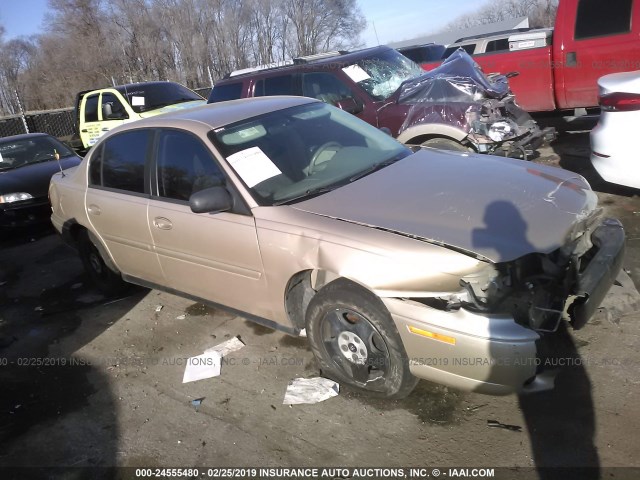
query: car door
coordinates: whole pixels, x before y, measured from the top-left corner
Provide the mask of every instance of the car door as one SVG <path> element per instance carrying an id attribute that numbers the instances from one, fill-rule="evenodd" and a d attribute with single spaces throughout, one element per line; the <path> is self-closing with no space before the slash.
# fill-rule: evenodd
<path id="1" fill-rule="evenodd" d="M 97 141 L 100 134 L 100 122 L 98 113 L 99 101 L 99 93 L 95 93 L 82 98 L 80 118 L 80 136 L 84 147 L 88 148 L 94 145 Z"/>
<path id="2" fill-rule="evenodd" d="M 102 91 L 100 101 L 101 123 L 99 135 L 103 135 L 110 130 L 125 123 L 129 119 L 129 115 L 123 103 L 123 100 L 117 92 Z"/>
<path id="3" fill-rule="evenodd" d="M 561 28 L 567 33 L 560 52 L 557 44 L 554 53 L 556 62 L 561 62 L 563 68 L 557 69 L 558 85 L 563 86 L 557 93 L 563 108 L 573 108 L 598 105 L 598 93 L 597 80 L 602 76 L 615 72 L 635 69 L 640 59 L 640 51 L 638 39 L 638 28 L 635 24 L 640 18 L 639 10 L 632 0 L 617 0 L 613 3 L 600 0 L 579 0 L 577 4 L 576 15 L 565 15 L 563 19 L 564 23 Z"/>
<path id="4" fill-rule="evenodd" d="M 189 197 L 195 192 L 227 181 L 209 149 L 199 138 L 187 131 L 170 129 L 159 130 L 153 184 L 154 194 L 149 203 L 148 221 L 157 254 L 166 278 L 167 286 L 180 292 L 260 316 L 269 316 L 266 306 L 266 284 L 258 242 L 254 217 L 232 211 L 198 214 L 192 212 L 189 205 Z"/>
<path id="5" fill-rule="evenodd" d="M 89 220 L 93 228 L 123 274 L 150 282 L 162 284 L 164 280 L 157 256 L 153 248 L 147 220 L 147 214 L 149 194 L 149 174 L 146 165 L 151 151 L 153 130 L 142 129 L 124 132 L 107 139 L 89 159 L 89 182 L 85 203 Z"/>

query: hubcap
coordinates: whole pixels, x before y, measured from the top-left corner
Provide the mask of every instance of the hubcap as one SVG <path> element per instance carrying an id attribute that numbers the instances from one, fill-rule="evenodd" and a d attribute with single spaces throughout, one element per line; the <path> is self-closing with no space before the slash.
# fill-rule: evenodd
<path id="1" fill-rule="evenodd" d="M 361 338 L 352 332 L 344 331 L 339 334 L 338 343 L 340 353 L 349 361 L 356 364 L 363 365 L 366 361 L 368 357 L 367 349 Z"/>
<path id="2" fill-rule="evenodd" d="M 320 323 L 320 333 L 325 350 L 335 366 L 343 372 L 354 384 L 365 387 L 370 390 L 382 390 L 384 386 L 384 380 L 390 371 L 390 360 L 389 351 L 385 342 L 377 330 L 367 318 L 359 312 L 345 308 L 335 308 L 326 312 Z"/>

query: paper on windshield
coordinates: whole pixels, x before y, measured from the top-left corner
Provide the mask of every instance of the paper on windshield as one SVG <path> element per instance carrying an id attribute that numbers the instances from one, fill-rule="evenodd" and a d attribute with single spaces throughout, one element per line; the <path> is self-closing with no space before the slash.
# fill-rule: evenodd
<path id="1" fill-rule="evenodd" d="M 0 163 L 4 162 L 1 152 L 0 155 Z"/>
<path id="2" fill-rule="evenodd" d="M 363 69 L 358 65 L 351 65 L 342 69 L 345 74 L 350 77 L 350 79 L 357 83 L 371 78 L 364 69 Z"/>
<path id="3" fill-rule="evenodd" d="M 145 98 L 141 96 L 132 96 L 131 99 L 131 105 L 134 106 L 144 106 L 145 104 Z"/>
<path id="4" fill-rule="evenodd" d="M 226 158 L 237 173 L 249 188 L 250 188 L 268 179 L 276 176 L 282 173 L 266 154 L 258 147 L 252 147 L 250 148 L 233 154 Z"/>

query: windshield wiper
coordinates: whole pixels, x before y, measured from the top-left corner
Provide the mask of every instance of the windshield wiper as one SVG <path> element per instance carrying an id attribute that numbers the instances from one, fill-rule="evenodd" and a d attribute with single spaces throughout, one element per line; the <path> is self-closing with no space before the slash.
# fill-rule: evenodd
<path id="1" fill-rule="evenodd" d="M 310 189 L 301 194 L 297 196 L 276 202 L 273 203 L 273 206 L 277 206 L 285 204 L 306 198 L 309 198 L 329 192 L 342 185 L 334 185 L 330 186 L 319 187 L 314 189 Z"/>
<path id="2" fill-rule="evenodd" d="M 349 183 L 351 183 L 370 174 L 375 172 L 392 164 L 398 161 L 407 155 L 400 154 L 392 158 L 373 165 L 366 169 L 349 178 Z"/>

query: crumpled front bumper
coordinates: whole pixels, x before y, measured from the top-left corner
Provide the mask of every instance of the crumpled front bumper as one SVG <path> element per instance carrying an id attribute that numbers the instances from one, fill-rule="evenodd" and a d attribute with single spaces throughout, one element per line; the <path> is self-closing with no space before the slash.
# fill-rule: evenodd
<path id="1" fill-rule="evenodd" d="M 557 138 L 557 133 L 554 127 L 547 127 L 543 129 L 535 127 L 526 134 L 514 140 L 506 141 L 499 145 L 493 144 L 480 144 L 476 145 L 476 149 L 482 153 L 489 153 L 495 155 L 527 160 L 531 159 L 537 149 L 551 142 Z"/>
<path id="2" fill-rule="evenodd" d="M 382 298 L 398 330 L 409 359 L 410 370 L 415 376 L 459 389 L 494 395 L 503 395 L 511 393 L 529 393 L 551 389 L 555 373 L 542 366 L 538 343 L 543 335 L 556 335 L 558 332 L 539 333 L 516 322 L 512 315 L 474 312 L 461 308 L 449 311 L 432 307 L 410 299 Z M 578 329 L 585 325 L 599 306 L 620 271 L 624 254 L 624 230 L 620 222 L 614 219 L 605 219 L 591 234 L 593 249 L 582 261 L 573 293 L 576 297 L 568 310 L 573 328 Z"/>
<path id="3" fill-rule="evenodd" d="M 593 232 L 591 239 L 597 251 L 584 270 L 578 276 L 578 282 L 576 290 L 577 298 L 569 308 L 568 312 L 571 318 L 571 324 L 574 329 L 581 329 L 593 315 L 614 282 L 621 269 L 625 248 L 625 238 L 623 226 L 618 220 L 608 218 Z"/>

